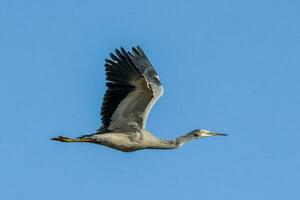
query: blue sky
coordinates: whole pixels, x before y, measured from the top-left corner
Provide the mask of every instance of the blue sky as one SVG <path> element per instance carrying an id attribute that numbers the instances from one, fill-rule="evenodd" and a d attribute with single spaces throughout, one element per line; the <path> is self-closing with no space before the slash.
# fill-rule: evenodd
<path id="1" fill-rule="evenodd" d="M 299 199 L 300 161 L 299 157 L 300 71 L 300 2 L 295 0 L 280 1 L 276 0 L 244 1 L 233 0 L 167 1 L 90 1 L 14 1 L 2 0 L 0 4 L 0 65 L 1 69 L 0 80 L 1 95 L 0 174 L 0 199 L 12 200 L 23 199 L 75 199 L 204 199 L 208 200 Z M 63 144 L 48 140 L 56 135 L 76 136 L 93 132 L 100 126 L 99 109 L 105 89 L 103 63 L 109 52 L 121 46 L 128 48 L 138 44 L 144 49 L 160 76 L 165 89 L 164 95 L 157 103 L 150 114 L 147 129 L 162 138 L 172 139 L 195 128 L 202 128 L 227 133 L 231 136 L 210 138 L 190 142 L 180 149 L 171 151 L 141 151 L 128 154 L 92 144 Z"/>

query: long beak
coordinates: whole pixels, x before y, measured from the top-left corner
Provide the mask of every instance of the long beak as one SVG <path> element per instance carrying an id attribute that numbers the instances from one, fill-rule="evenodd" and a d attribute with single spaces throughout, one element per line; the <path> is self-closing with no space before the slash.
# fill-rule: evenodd
<path id="1" fill-rule="evenodd" d="M 228 136 L 228 135 L 223 133 L 211 132 L 210 134 L 213 136 Z"/>

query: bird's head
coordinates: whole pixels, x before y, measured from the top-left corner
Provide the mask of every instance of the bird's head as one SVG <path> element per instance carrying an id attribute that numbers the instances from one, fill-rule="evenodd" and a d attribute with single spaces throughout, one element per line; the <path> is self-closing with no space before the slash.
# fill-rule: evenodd
<path id="1" fill-rule="evenodd" d="M 193 136 L 193 137 L 198 138 L 208 137 L 213 136 L 227 136 L 227 134 L 215 132 L 213 132 L 203 129 L 197 129 L 195 130 L 194 130 L 191 132 Z"/>

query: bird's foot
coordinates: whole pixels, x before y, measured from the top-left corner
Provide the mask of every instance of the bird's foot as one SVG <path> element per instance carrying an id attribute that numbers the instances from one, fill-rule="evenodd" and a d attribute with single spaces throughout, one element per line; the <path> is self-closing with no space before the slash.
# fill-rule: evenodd
<path id="1" fill-rule="evenodd" d="M 55 137 L 51 139 L 51 140 L 63 142 L 90 142 L 92 143 L 97 142 L 95 139 L 91 138 L 77 138 L 75 139 L 62 136 L 57 136 L 59 137 Z"/>
<path id="2" fill-rule="evenodd" d="M 51 138 L 51 140 L 63 142 L 76 142 L 77 140 L 76 139 L 72 139 L 67 137 L 62 136 L 58 136 L 58 137 Z"/>

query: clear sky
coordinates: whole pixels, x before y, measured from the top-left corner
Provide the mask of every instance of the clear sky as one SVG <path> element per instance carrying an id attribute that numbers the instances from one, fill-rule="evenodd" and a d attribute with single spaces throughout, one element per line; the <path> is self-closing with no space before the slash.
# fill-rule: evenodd
<path id="1" fill-rule="evenodd" d="M 67 1 L 1 0 L 0 5 L 0 67 L 1 111 L 0 158 L 0 199 L 6 200 L 101 199 L 142 199 L 146 200 L 167 199 L 243 200 L 272 199 L 300 199 L 300 144 L 300 0 L 262 0 L 242 1 L 238 0 L 142 1 L 105 0 Z M 51 137 L 62 135 L 74 137 L 93 132 L 100 126 L 99 109 L 105 89 L 104 60 L 113 49 L 123 46 L 128 49 L 138 44 L 144 49 L 160 76 L 165 89 L 164 95 L 157 103 L 150 114 L 147 129 L 162 138 L 172 139 L 193 129 L 200 128 L 228 133 L 229 137 L 214 137 L 190 142 L 180 149 L 170 151 L 148 150 L 126 153 L 91 144 L 66 144 L 50 141 Z"/>

